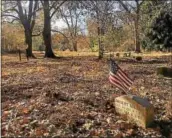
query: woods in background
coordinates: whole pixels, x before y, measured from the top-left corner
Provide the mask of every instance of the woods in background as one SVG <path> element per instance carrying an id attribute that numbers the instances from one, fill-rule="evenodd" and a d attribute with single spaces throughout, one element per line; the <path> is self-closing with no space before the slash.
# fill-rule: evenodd
<path id="1" fill-rule="evenodd" d="M 172 1 L 166 1 L 152 0 L 148 1 L 144 0 L 140 1 L 137 0 L 133 1 L 124 1 L 120 0 L 114 1 L 99 1 L 95 0 L 91 1 L 50 1 L 46 0 L 36 1 L 8 1 L 4 0 L 2 3 L 2 49 L 5 52 L 14 51 L 18 49 L 26 49 L 27 56 L 31 57 L 35 57 L 33 54 L 33 50 L 41 50 L 45 51 L 45 57 L 53 58 L 56 57 L 52 49 L 64 50 L 68 49 L 71 51 L 95 51 L 99 53 L 99 59 L 103 58 L 103 53 L 106 51 L 130 51 L 141 52 L 142 49 L 147 50 L 160 50 L 167 49 L 172 46 L 172 37 L 171 33 L 172 15 L 171 11 L 172 7 Z M 58 25 L 60 19 L 65 24 L 65 28 L 60 28 Z"/>

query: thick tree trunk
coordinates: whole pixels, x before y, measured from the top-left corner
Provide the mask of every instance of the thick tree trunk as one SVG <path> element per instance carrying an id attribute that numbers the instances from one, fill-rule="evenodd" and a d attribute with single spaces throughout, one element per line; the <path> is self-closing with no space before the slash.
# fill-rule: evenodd
<path id="1" fill-rule="evenodd" d="M 30 58 L 35 58 L 35 57 L 32 52 L 32 31 L 31 33 L 30 29 L 25 29 L 25 41 L 28 46 L 26 50 L 26 56 L 27 58 L 32 57 Z"/>
<path id="2" fill-rule="evenodd" d="M 53 52 L 52 50 L 51 35 L 51 20 L 50 15 L 49 2 L 48 0 L 44 0 L 44 25 L 43 34 L 43 38 L 45 46 L 45 57 L 51 58 L 55 58 L 56 57 Z"/>

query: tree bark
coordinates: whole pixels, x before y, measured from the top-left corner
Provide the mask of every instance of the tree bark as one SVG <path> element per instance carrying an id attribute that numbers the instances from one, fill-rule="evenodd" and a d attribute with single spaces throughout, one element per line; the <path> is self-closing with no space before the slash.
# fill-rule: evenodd
<path id="1" fill-rule="evenodd" d="M 139 32 L 139 22 L 140 14 L 139 16 L 140 12 L 140 7 L 143 3 L 145 0 L 142 0 L 139 4 L 139 0 L 135 0 L 136 4 L 136 9 L 135 14 L 136 12 L 136 17 L 134 17 L 134 23 L 135 31 L 134 29 L 135 33 L 135 52 L 140 53 L 141 51 L 140 45 Z M 122 0 L 118 0 L 118 1 L 129 14 L 131 14 L 131 12 L 129 8 L 128 9 L 127 5 L 124 4 Z"/>
<path id="2" fill-rule="evenodd" d="M 134 21 L 135 27 L 135 51 L 136 53 L 140 53 L 141 52 L 140 45 L 139 31 L 139 20 L 140 8 L 137 2 L 137 6 L 136 17 Z"/>
<path id="3" fill-rule="evenodd" d="M 25 41 L 28 46 L 26 50 L 26 57 L 29 58 L 30 57 L 35 58 L 35 57 L 32 52 L 32 32 L 30 30 L 32 29 L 26 29 L 26 26 L 25 29 Z"/>
<path id="4" fill-rule="evenodd" d="M 75 40 L 72 41 L 73 50 L 77 52 L 78 48 L 77 50 L 77 41 Z"/>
<path id="5" fill-rule="evenodd" d="M 103 57 L 103 50 L 101 41 L 100 36 L 100 27 L 97 28 L 98 34 L 98 40 L 99 52 L 98 59 L 102 59 Z"/>
<path id="6" fill-rule="evenodd" d="M 43 38 L 45 46 L 45 57 L 51 58 L 55 58 L 56 57 L 53 52 L 52 50 L 51 35 L 51 22 L 50 11 L 49 6 L 50 8 L 49 3 L 49 1 L 48 0 L 44 0 L 44 23 L 43 34 Z"/>
<path id="7" fill-rule="evenodd" d="M 98 25 L 97 29 L 98 39 L 98 44 L 99 50 L 98 59 L 102 59 L 103 57 L 103 52 L 101 42 L 100 36 L 101 34 L 100 22 L 99 13 L 98 9 L 96 9 L 97 21 L 97 25 Z M 97 2 L 96 0 L 96 4 L 97 6 Z"/>
<path id="8" fill-rule="evenodd" d="M 21 52 L 19 48 L 18 52 L 19 54 L 19 59 L 21 62 Z"/>
<path id="9" fill-rule="evenodd" d="M 33 54 L 32 51 L 32 32 L 34 24 L 33 24 L 35 19 L 34 18 L 36 14 L 37 2 L 35 2 L 34 8 L 34 12 L 32 12 L 33 2 L 34 1 L 30 1 L 29 4 L 29 10 L 27 14 L 26 15 L 26 11 L 25 10 L 25 14 L 22 7 L 21 1 L 17 1 L 18 10 L 17 12 L 20 20 L 24 28 L 25 32 L 25 42 L 28 46 L 26 50 L 26 57 L 29 58 L 29 57 L 36 58 Z M 32 20 L 30 19 L 33 18 Z"/>
<path id="10" fill-rule="evenodd" d="M 141 52 L 140 47 L 139 33 L 138 28 L 138 19 L 136 19 L 135 24 L 135 51 L 136 53 L 140 53 Z"/>

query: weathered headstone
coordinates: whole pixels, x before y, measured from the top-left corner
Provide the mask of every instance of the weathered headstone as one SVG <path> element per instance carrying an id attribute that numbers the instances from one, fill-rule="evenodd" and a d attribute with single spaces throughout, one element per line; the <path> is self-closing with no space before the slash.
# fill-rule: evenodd
<path id="1" fill-rule="evenodd" d="M 126 95 L 122 96 L 115 98 L 114 107 L 115 105 L 116 112 L 122 115 L 126 115 L 129 120 L 137 124 L 137 125 L 145 128 L 150 126 L 152 124 L 154 117 L 154 109 L 152 105 L 150 104 L 148 100 L 141 98 L 137 96 L 131 95 Z"/>

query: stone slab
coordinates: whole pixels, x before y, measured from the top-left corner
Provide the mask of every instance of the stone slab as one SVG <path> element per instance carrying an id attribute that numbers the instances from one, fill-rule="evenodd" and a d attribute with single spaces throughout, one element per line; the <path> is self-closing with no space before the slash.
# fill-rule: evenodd
<path id="1" fill-rule="evenodd" d="M 149 127 L 152 123 L 154 119 L 154 107 L 150 104 L 148 100 L 142 98 L 134 95 L 125 95 L 115 98 L 114 107 L 115 105 L 116 112 L 122 115 L 128 116 L 127 117 L 127 119 L 132 122 L 136 123 L 137 125 L 142 127 L 145 128 Z"/>

